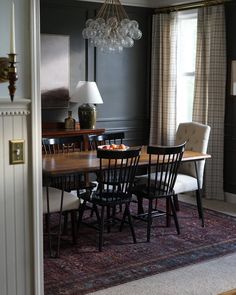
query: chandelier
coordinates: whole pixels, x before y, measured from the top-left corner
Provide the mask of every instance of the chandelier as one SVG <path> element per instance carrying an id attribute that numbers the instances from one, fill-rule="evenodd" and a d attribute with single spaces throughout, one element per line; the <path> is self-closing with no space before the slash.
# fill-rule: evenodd
<path id="1" fill-rule="evenodd" d="M 125 48 L 131 48 L 134 44 L 134 40 L 138 40 L 142 37 L 142 33 L 136 20 L 130 20 L 125 10 L 121 4 L 119 0 L 105 0 L 104 4 L 101 7 L 95 19 L 88 19 L 86 22 L 86 26 L 82 32 L 83 38 L 90 40 L 90 44 L 98 48 L 104 52 L 121 52 Z"/>

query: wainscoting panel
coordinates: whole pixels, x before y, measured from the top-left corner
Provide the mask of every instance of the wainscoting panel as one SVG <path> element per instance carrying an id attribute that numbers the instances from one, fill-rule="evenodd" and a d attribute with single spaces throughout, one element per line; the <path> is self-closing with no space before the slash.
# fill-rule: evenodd
<path id="1" fill-rule="evenodd" d="M 32 275 L 32 267 L 29 263 L 32 254 L 30 248 L 30 233 L 29 229 L 31 223 L 29 214 L 30 194 L 29 196 L 28 183 L 29 179 L 28 174 L 28 153 L 27 146 L 28 142 L 27 129 L 27 123 L 29 111 L 28 108 L 29 101 L 23 99 L 15 103 L 8 102 L 1 99 L 0 106 L 0 176 L 0 239 L 1 243 L 0 252 L 0 267 L 1 279 L 0 284 L 1 288 L 0 295 L 25 294 L 32 295 L 32 286 L 30 286 L 30 279 Z M 9 140 L 14 139 L 25 139 L 25 164 L 10 165 L 9 160 Z"/>

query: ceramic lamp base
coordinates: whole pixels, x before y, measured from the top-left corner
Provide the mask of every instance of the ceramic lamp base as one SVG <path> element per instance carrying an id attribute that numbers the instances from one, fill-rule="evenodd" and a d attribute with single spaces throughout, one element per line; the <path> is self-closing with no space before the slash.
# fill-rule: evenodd
<path id="1" fill-rule="evenodd" d="M 95 105 L 91 104 L 84 104 L 80 106 L 78 110 L 78 114 L 79 118 L 80 126 L 81 129 L 95 129 L 96 121 L 96 109 Z"/>

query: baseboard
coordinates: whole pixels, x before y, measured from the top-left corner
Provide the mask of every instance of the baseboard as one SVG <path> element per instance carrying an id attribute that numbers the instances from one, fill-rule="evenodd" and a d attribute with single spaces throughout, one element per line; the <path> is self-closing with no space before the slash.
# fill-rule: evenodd
<path id="1" fill-rule="evenodd" d="M 225 192 L 225 200 L 227 203 L 231 203 L 236 204 L 236 194 L 228 193 L 230 192 Z"/>
<path id="2" fill-rule="evenodd" d="M 225 192 L 224 195 L 225 199 L 225 203 L 236 204 L 236 194 L 228 193 L 230 192 Z M 194 197 L 193 198 L 195 201 L 195 196 L 194 192 L 190 192 L 185 194 L 188 196 Z M 210 200 L 210 199 L 206 199 L 206 200 Z M 216 200 L 214 199 L 212 199 L 212 200 Z M 184 193 L 183 196 L 185 195 Z"/>

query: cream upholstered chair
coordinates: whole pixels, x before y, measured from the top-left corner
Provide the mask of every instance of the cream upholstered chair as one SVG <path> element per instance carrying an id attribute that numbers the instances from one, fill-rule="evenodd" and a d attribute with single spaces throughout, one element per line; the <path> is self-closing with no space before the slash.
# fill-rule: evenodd
<path id="1" fill-rule="evenodd" d="M 183 193 L 189 192 L 196 191 L 196 197 L 199 217 L 202 221 L 202 226 L 204 226 L 204 219 L 202 207 L 201 191 L 203 184 L 203 177 L 204 173 L 205 159 L 197 162 L 193 162 L 181 163 L 178 176 L 177 177 L 174 188 L 175 194 L 175 204 L 178 208 L 178 202 L 177 195 Z M 186 142 L 185 150 L 195 151 L 203 153 L 207 153 L 207 150 L 210 132 L 210 126 L 194 122 L 188 122 L 179 124 L 176 134 L 176 139 L 175 143 L 178 144 Z"/>
<path id="2" fill-rule="evenodd" d="M 47 231 L 49 238 L 49 244 L 50 256 L 59 257 L 60 243 L 61 234 L 62 228 L 62 213 L 66 212 L 71 214 L 72 234 L 74 244 L 76 241 L 76 214 L 78 211 L 80 202 L 79 198 L 75 195 L 66 191 L 52 187 L 46 186 L 43 189 L 43 213 L 45 214 Z M 54 213 L 59 213 L 59 227 L 57 235 L 57 251 L 53 254 L 51 243 L 50 217 Z"/>

